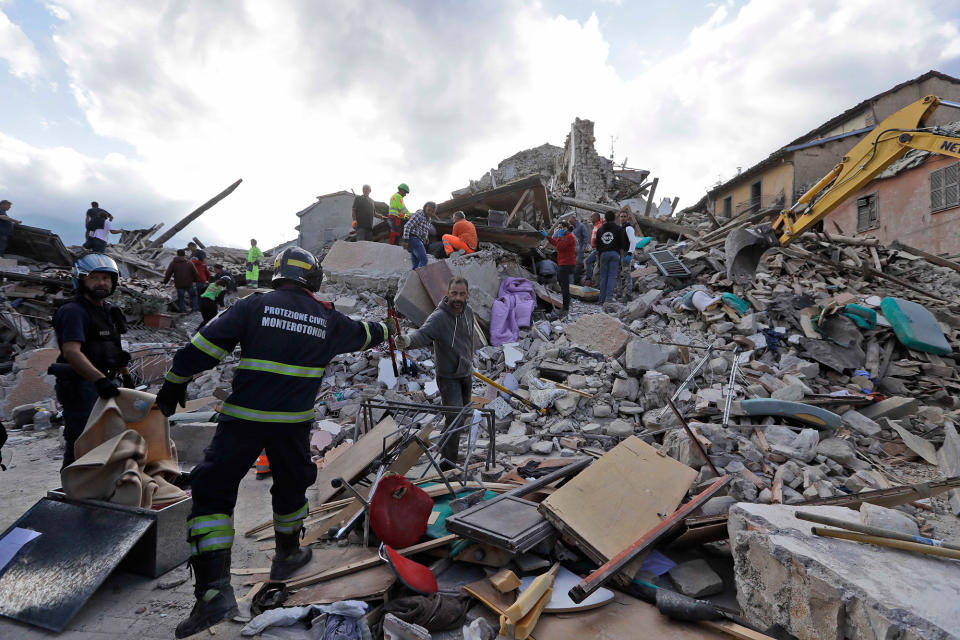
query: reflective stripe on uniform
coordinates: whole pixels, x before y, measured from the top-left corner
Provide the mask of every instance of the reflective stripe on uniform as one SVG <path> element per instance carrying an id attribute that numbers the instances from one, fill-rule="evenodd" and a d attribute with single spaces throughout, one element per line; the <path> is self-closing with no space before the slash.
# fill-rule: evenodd
<path id="1" fill-rule="evenodd" d="M 292 513 L 285 515 L 281 515 L 274 513 L 273 518 L 274 527 L 275 531 L 282 533 L 294 533 L 300 530 L 303 526 L 303 522 L 309 512 L 308 503 L 304 503 L 303 507 Z"/>
<path id="2" fill-rule="evenodd" d="M 173 383 L 188 383 L 192 378 L 189 376 L 181 376 L 174 373 L 171 369 L 164 375 L 164 380 L 169 381 Z"/>
<path id="3" fill-rule="evenodd" d="M 364 342 L 360 348 L 361 350 L 366 348 L 370 343 L 372 339 L 370 330 L 369 323 L 365 322 L 362 322 L 365 332 L 366 337 Z"/>
<path id="4" fill-rule="evenodd" d="M 200 553 L 223 549 L 228 549 L 232 547 L 235 532 L 232 526 L 232 518 L 227 514 L 212 514 L 193 518 L 187 521 L 187 537 L 191 544 L 192 553 L 196 555 Z"/>
<path id="5" fill-rule="evenodd" d="M 302 261 L 294 259 L 288 259 L 287 264 L 301 268 L 309 271 L 313 267 L 308 263 Z"/>
<path id="6" fill-rule="evenodd" d="M 297 377 L 318 378 L 323 378 L 325 367 L 303 367 L 267 360 L 248 358 L 242 358 L 237 368 L 241 369 L 288 375 Z"/>
<path id="7" fill-rule="evenodd" d="M 304 411 L 296 412 L 262 411 L 248 408 L 228 403 L 223 403 L 221 413 L 240 419 L 259 422 L 297 423 L 302 422 L 313 421 L 315 413 L 313 408 Z"/>
<path id="8" fill-rule="evenodd" d="M 191 344 L 198 349 L 208 355 L 218 360 L 223 360 L 228 354 L 228 352 L 222 348 L 212 343 L 199 333 L 196 333 L 191 340 Z"/>

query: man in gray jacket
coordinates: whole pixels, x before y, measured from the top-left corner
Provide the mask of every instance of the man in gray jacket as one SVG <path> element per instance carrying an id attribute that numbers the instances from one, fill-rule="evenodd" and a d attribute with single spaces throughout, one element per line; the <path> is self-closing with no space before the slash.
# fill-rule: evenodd
<path id="1" fill-rule="evenodd" d="M 447 294 L 419 329 L 395 338 L 397 348 L 422 347 L 432 344 L 436 361 L 437 382 L 444 406 L 462 407 L 471 401 L 472 394 L 473 362 L 475 346 L 474 315 L 468 304 L 469 292 L 467 279 L 455 276 L 448 285 Z M 456 463 L 459 447 L 459 436 L 449 439 L 441 451 L 442 456 L 452 463 Z M 449 426 L 457 416 L 446 415 L 446 422 Z"/>

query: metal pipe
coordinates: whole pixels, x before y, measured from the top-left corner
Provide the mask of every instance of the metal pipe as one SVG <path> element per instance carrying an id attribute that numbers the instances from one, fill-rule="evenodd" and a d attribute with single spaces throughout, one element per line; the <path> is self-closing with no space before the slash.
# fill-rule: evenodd
<path id="1" fill-rule="evenodd" d="M 906 534 L 896 531 L 847 521 L 837 518 L 828 517 L 813 513 L 799 511 L 794 514 L 798 519 L 836 527 L 859 533 L 931 546 L 960 551 L 960 545 L 951 544 L 938 539 L 934 539 L 923 536 Z"/>
<path id="2" fill-rule="evenodd" d="M 686 388 L 708 361 L 712 353 L 713 347 L 708 345 L 707 352 L 700 361 L 695 368 L 686 378 L 677 389 L 670 400 L 675 402 Z M 664 405 L 657 417 L 660 420 L 668 407 Z"/>
<path id="3" fill-rule="evenodd" d="M 731 372 L 727 390 L 727 395 L 725 402 L 722 425 L 725 429 L 728 427 L 736 377 L 739 366 L 739 349 L 734 351 L 734 359 L 731 368 Z"/>
<path id="4" fill-rule="evenodd" d="M 814 526 L 811 530 L 813 534 L 824 537 L 836 538 L 884 547 L 916 552 L 929 555 L 942 556 L 960 561 L 960 551 L 923 544 L 876 536 L 869 535 L 834 529 L 827 529 Z"/>

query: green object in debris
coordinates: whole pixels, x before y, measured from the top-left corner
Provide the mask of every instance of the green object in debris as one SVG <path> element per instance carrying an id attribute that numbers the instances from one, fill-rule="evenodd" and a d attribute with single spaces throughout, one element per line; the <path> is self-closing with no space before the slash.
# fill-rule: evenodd
<path id="1" fill-rule="evenodd" d="M 748 302 L 731 293 L 723 293 L 721 296 L 724 304 L 730 307 L 739 314 L 744 314 L 749 310 L 750 306 Z"/>
<path id="2" fill-rule="evenodd" d="M 434 498 L 434 504 L 433 511 L 440 514 L 433 523 L 429 525 L 425 535 L 429 538 L 434 539 L 442 537 L 449 533 L 446 528 L 445 523 L 447 517 L 453 514 L 450 504 L 452 498 L 448 492 Z M 497 496 L 497 493 L 489 490 L 483 494 L 483 500 L 489 500 Z M 474 491 L 474 489 L 464 489 L 457 492 L 457 497 L 462 498 Z M 422 488 L 432 486 L 432 482 L 428 484 L 424 484 Z"/>
<path id="3" fill-rule="evenodd" d="M 858 327 L 865 329 L 875 329 L 877 322 L 877 314 L 875 310 L 856 304 L 851 303 L 844 306 L 843 315 L 853 320 Z"/>

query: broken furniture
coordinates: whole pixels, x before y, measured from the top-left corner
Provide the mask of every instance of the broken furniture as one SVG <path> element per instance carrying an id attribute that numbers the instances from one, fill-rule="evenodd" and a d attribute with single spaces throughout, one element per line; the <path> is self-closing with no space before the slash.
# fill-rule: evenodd
<path id="1" fill-rule="evenodd" d="M 57 489 L 35 504 L 0 536 L 0 544 L 14 529 L 27 529 L 41 534 L 22 547 L 9 564 L 0 569 L 0 615 L 57 632 L 64 628 L 114 569 L 118 568 L 152 578 L 159 576 L 189 559 L 190 549 L 184 534 L 184 524 L 192 507 L 192 499 L 188 497 L 159 509 L 145 509 L 92 500 L 71 500 Z"/>
<path id="2" fill-rule="evenodd" d="M 491 500 L 484 501 L 466 510 L 448 517 L 446 521 L 446 529 L 469 539 L 489 544 L 516 553 L 527 551 L 554 533 L 554 529 L 539 511 L 537 503 L 520 498 L 556 481 L 578 473 L 593 461 L 589 458 L 582 458 L 518 487 Z"/>

